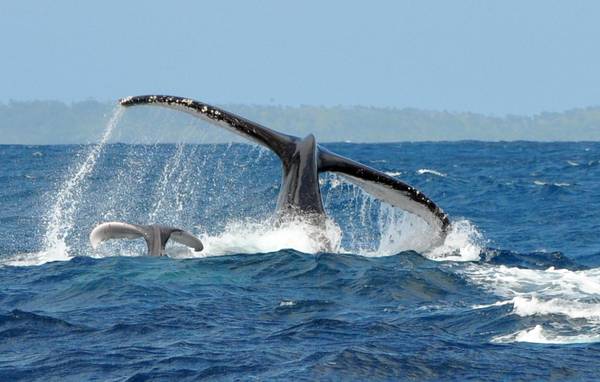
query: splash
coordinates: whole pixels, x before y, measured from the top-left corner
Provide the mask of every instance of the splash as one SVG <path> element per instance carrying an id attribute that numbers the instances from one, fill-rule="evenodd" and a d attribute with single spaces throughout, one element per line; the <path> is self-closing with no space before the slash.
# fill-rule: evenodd
<path id="1" fill-rule="evenodd" d="M 305 253 L 314 254 L 325 251 L 336 252 L 340 251 L 341 230 L 332 220 L 327 220 L 324 227 L 315 225 L 300 217 L 294 217 L 275 224 L 275 219 L 257 220 L 247 219 L 243 221 L 233 221 L 227 224 L 223 232 L 216 234 L 200 233 L 199 237 L 204 245 L 204 251 L 196 253 L 191 251 L 184 253 L 174 253 L 174 257 L 196 257 L 219 256 L 237 254 L 269 253 L 285 249 L 293 249 Z"/>
<path id="2" fill-rule="evenodd" d="M 287 249 L 291 249 L 310 254 L 323 252 L 353 254 L 368 257 L 377 257 L 392 256 L 405 251 L 432 247 L 431 238 L 429 226 L 419 218 L 398 211 L 390 206 L 384 205 L 379 219 L 381 238 L 375 249 L 359 251 L 353 248 L 341 244 L 343 231 L 333 219 L 327 219 L 324 226 L 315 226 L 314 223 L 299 216 L 276 222 L 275 218 L 233 220 L 229 221 L 221 232 L 209 232 L 202 226 L 198 226 L 195 232 L 204 244 L 204 251 L 195 252 L 187 248 L 176 245 L 169 245 L 166 250 L 168 256 L 179 259 L 244 254 L 268 253 Z M 444 244 L 429 251 L 423 252 L 426 257 L 436 261 L 478 261 L 481 248 L 476 242 L 480 237 L 478 231 L 467 221 L 458 221 L 453 227 Z M 112 256 L 116 253 L 131 256 L 145 254 L 145 247 L 141 244 L 137 246 L 122 241 L 111 244 L 110 250 L 105 249 L 100 257 Z"/>
<path id="3" fill-rule="evenodd" d="M 358 251 L 359 254 L 370 257 L 392 256 L 405 251 L 412 250 L 423 253 L 432 246 L 432 232 L 429 226 L 421 219 L 415 216 L 396 209 L 389 205 L 384 203 L 375 203 L 377 209 L 378 207 L 376 229 L 379 234 L 379 240 L 377 245 L 374 250 Z M 361 209 L 372 208 L 372 203 L 365 203 Z M 345 251 L 349 253 L 355 252 L 350 244 Z M 362 212 L 363 216 L 368 213 Z"/>
<path id="4" fill-rule="evenodd" d="M 314 254 L 322 252 L 328 252 L 339 253 L 341 232 L 338 226 L 331 220 L 326 221 L 324 226 L 316 226 L 311 222 L 298 216 L 281 221 L 277 221 L 273 218 L 261 220 L 255 219 L 246 219 L 242 221 L 230 221 L 220 233 L 209 233 L 201 226 L 197 227 L 195 234 L 199 237 L 205 247 L 202 252 L 196 252 L 189 248 L 169 241 L 165 250 L 168 257 L 179 259 L 184 259 L 246 254 L 269 253 L 287 249 L 292 249 L 303 253 Z M 103 243 L 98 251 L 94 252 L 92 256 L 98 258 L 118 256 L 143 256 L 146 252 L 146 246 L 142 239 L 128 241 L 124 240 L 114 240 Z"/>
<path id="5" fill-rule="evenodd" d="M 184 248 L 167 248 L 167 254 L 172 257 L 179 258 L 218 256 L 237 254 L 269 253 L 285 249 L 291 249 L 310 254 L 325 252 L 345 254 L 354 254 L 367 257 L 377 257 L 392 256 L 405 251 L 431 247 L 431 236 L 427 235 L 429 228 L 426 223 L 409 214 L 399 213 L 389 206 L 383 206 L 386 213 L 381 216 L 381 239 L 375 250 L 361 251 L 341 245 L 343 231 L 333 219 L 327 219 L 324 229 L 300 217 L 294 217 L 276 225 L 271 218 L 263 220 L 249 219 L 228 222 L 223 231 L 215 234 L 200 232 L 199 236 L 205 247 L 204 251 L 197 253 Z M 456 223 L 443 245 L 423 253 L 428 258 L 437 261 L 477 261 L 482 248 L 477 242 L 481 237 L 477 230 L 467 221 L 461 221 Z"/>
<path id="6" fill-rule="evenodd" d="M 43 243 L 44 250 L 27 260 L 35 264 L 53 261 L 65 261 L 71 258 L 69 246 L 66 241 L 73 230 L 75 221 L 74 217 L 82 201 L 83 194 L 88 184 L 87 179 L 96 166 L 97 161 L 123 114 L 123 108 L 117 106 L 108 122 L 99 142 L 93 146 L 82 162 L 71 170 L 56 195 L 46 218 L 46 230 Z"/>
<path id="7" fill-rule="evenodd" d="M 322 252 L 349 253 L 373 257 L 394 255 L 412 249 L 433 260 L 468 261 L 478 260 L 480 235 L 468 221 L 456 221 L 442 245 L 437 242 L 435 233 L 422 219 L 381 202 L 359 188 L 332 174 L 320 179 L 320 183 L 329 190 L 322 194 L 330 217 L 325 230 L 301 219 L 293 219 L 283 224 L 275 224 L 264 216 L 270 216 L 274 206 L 264 202 L 276 200 L 278 178 L 271 173 L 274 166 L 264 166 L 264 160 L 278 161 L 262 149 L 251 149 L 249 154 L 247 145 L 197 145 L 180 142 L 174 145 L 155 144 L 105 147 L 124 110 L 119 107 L 110 119 L 99 143 L 91 148 L 83 160 L 71 169 L 47 213 L 43 252 L 22 260 L 37 263 L 59 260 L 69 260 L 72 256 L 87 254 L 87 229 L 100 221 L 113 220 L 135 222 L 142 224 L 156 223 L 176 226 L 191 231 L 199 223 L 195 233 L 205 242 L 206 249 L 201 256 L 214 256 L 238 253 L 265 253 L 289 248 L 308 253 Z M 97 256 L 144 254 L 144 250 L 124 242 L 116 246 L 110 246 L 111 251 L 91 254 Z M 172 257 L 197 257 L 196 253 L 188 254 L 176 248 Z M 248 170 L 261 182 L 248 184 Z M 109 176 L 101 175 L 105 164 L 109 165 Z M 95 172 L 103 178 L 102 182 L 93 182 Z"/>
<path id="8" fill-rule="evenodd" d="M 463 262 L 478 261 L 483 250 L 486 242 L 483 236 L 471 222 L 467 220 L 458 220 L 451 223 L 450 230 L 442 244 L 424 253 L 424 256 L 432 260 L 439 261 L 456 261 Z"/>
<path id="9" fill-rule="evenodd" d="M 466 220 L 457 220 L 451 224 L 449 232 L 441 244 L 436 232 L 421 218 L 394 207 L 375 198 L 360 188 L 348 182 L 342 177 L 332 174 L 324 174 L 320 180 L 323 190 L 325 208 L 342 229 L 343 233 L 341 252 L 358 254 L 369 257 L 391 256 L 409 250 L 421 253 L 427 258 L 437 261 L 478 261 L 486 240 L 473 224 Z"/>

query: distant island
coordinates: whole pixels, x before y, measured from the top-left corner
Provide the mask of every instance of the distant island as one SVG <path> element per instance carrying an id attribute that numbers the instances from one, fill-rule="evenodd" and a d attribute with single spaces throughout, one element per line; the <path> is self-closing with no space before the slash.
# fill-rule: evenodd
<path id="1" fill-rule="evenodd" d="M 558 113 L 543 113 L 532 116 L 509 116 L 500 117 L 464 112 L 431 111 L 427 110 L 354 106 L 325 107 L 321 106 L 282 106 L 236 105 L 219 105 L 247 118 L 278 130 L 301 136 L 314 133 L 321 142 L 453 141 L 460 140 L 505 141 L 519 140 L 542 141 L 600 141 L 600 107 L 581 108 Z M 88 100 L 69 104 L 56 101 L 11 101 L 0 105 L 0 144 L 69 144 L 92 143 L 98 140 L 115 108 L 115 103 Z M 197 128 L 203 123 L 185 114 L 159 108 L 143 107 L 126 111 L 111 141 L 131 143 L 172 142 L 180 141 L 213 143 L 217 142 L 240 141 L 236 136 L 225 134 L 218 128 Z"/>

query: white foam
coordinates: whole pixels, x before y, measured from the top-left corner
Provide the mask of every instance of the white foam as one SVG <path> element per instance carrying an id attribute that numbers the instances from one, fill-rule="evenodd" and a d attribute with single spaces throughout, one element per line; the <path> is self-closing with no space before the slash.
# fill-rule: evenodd
<path id="1" fill-rule="evenodd" d="M 167 250 L 168 254 L 178 258 L 218 256 L 237 254 L 249 254 L 274 252 L 286 249 L 293 249 L 305 253 L 314 254 L 325 251 L 332 252 L 340 252 L 341 231 L 333 221 L 327 221 L 324 229 L 301 218 L 293 218 L 277 224 L 271 218 L 261 222 L 256 220 L 234 221 L 227 224 L 223 232 L 216 234 L 202 233 L 198 235 L 204 245 L 204 250 L 200 252 L 187 251 L 187 253 L 181 251 L 175 254 Z"/>
<path id="2" fill-rule="evenodd" d="M 32 253 L 22 253 L 10 256 L 4 257 L 0 260 L 0 265 L 9 266 L 17 266 L 21 267 L 28 266 L 38 266 L 49 262 L 60 261 L 67 261 L 71 259 L 65 248 L 56 247 L 48 251 L 43 251 Z"/>
<path id="3" fill-rule="evenodd" d="M 401 172 L 397 171 L 399 172 L 385 172 L 386 175 L 394 177 L 399 176 L 403 173 Z"/>
<path id="4" fill-rule="evenodd" d="M 543 292 L 545 296 L 567 296 L 579 298 L 594 297 L 600 298 L 600 269 L 575 271 L 564 269 L 556 269 L 552 267 L 545 270 L 539 270 L 525 269 L 513 267 L 479 264 L 479 265 L 466 268 L 465 273 L 470 280 L 483 287 L 501 296 L 512 297 Z"/>
<path id="5" fill-rule="evenodd" d="M 469 220 L 458 220 L 451 223 L 450 230 L 442 244 L 424 253 L 427 258 L 437 261 L 458 261 L 462 262 L 469 261 L 478 261 L 485 242 L 483 236 Z"/>
<path id="6" fill-rule="evenodd" d="M 448 235 L 442 245 L 432 248 L 432 233 L 430 227 L 422 220 L 412 215 L 395 211 L 389 211 L 380 215 L 380 227 L 381 237 L 378 246 L 372 250 L 363 250 L 341 245 L 342 231 L 334 221 L 328 219 L 325 229 L 299 217 L 275 224 L 273 219 L 257 220 L 232 221 L 227 224 L 222 232 L 216 233 L 202 232 L 202 227 L 198 227 L 199 231 L 198 236 L 204 244 L 204 251 L 197 252 L 181 247 L 177 249 L 167 248 L 167 255 L 177 258 L 188 258 L 243 254 L 266 253 L 287 249 L 292 249 L 305 253 L 313 254 L 321 252 L 344 253 L 353 253 L 368 257 L 392 256 L 407 250 L 414 250 L 435 261 L 475 261 L 479 259 L 483 240 L 481 235 L 471 223 L 465 220 L 454 222 Z M 381 208 L 394 209 L 385 205 Z"/>
<path id="7" fill-rule="evenodd" d="M 600 269 L 575 271 L 564 269 L 549 268 L 545 270 L 535 270 L 512 267 L 475 264 L 465 269 L 465 274 L 471 281 L 503 298 L 494 304 L 473 307 L 477 309 L 493 306 L 513 305 L 511 313 L 520 317 L 528 317 L 542 322 L 535 327 L 510 334 L 496 337 L 493 341 L 500 342 L 521 341 L 543 343 L 564 343 L 597 342 L 600 338 Z"/>
<path id="8" fill-rule="evenodd" d="M 426 169 L 421 169 L 417 170 L 417 173 L 421 175 L 426 174 L 430 174 L 442 177 L 446 177 L 448 175 L 434 170 L 424 168 Z"/>
<path id="9" fill-rule="evenodd" d="M 566 187 L 570 186 L 570 183 L 562 182 L 556 182 L 551 184 L 557 187 Z M 544 186 L 549 185 L 549 183 L 542 181 L 538 180 L 534 180 L 533 182 L 535 185 Z"/>
<path id="10" fill-rule="evenodd" d="M 600 334 L 585 334 L 563 335 L 557 334 L 550 330 L 546 330 L 542 325 L 536 325 L 535 327 L 518 331 L 514 333 L 506 335 L 494 337 L 491 342 L 500 343 L 523 342 L 543 344 L 572 344 L 585 343 L 600 342 Z"/>
<path id="11" fill-rule="evenodd" d="M 567 300 L 563 298 L 552 298 L 547 300 L 543 300 L 533 295 L 531 296 L 519 296 L 512 299 L 511 302 L 513 305 L 513 312 L 522 317 L 540 315 L 546 315 L 557 314 L 566 316 L 572 318 L 584 318 L 595 321 L 600 321 L 600 304 L 580 302 L 576 299 L 572 300 Z"/>

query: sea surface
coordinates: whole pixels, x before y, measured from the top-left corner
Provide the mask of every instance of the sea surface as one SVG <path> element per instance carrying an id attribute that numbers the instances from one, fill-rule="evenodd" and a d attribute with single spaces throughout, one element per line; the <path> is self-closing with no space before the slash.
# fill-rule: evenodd
<path id="1" fill-rule="evenodd" d="M 381 203 L 335 175 L 321 174 L 323 197 L 331 221 L 324 233 L 297 219 L 277 226 L 272 219 L 282 171 L 278 159 L 266 150 L 246 144 L 110 144 L 117 120 L 110 122 L 101 144 L 74 146 L 0 146 L 0 381 L 295 380 L 599 380 L 600 351 L 600 143 L 465 142 L 447 143 L 323 144 L 329 149 L 381 170 L 420 189 L 448 213 L 454 225 L 442 246 L 431 247 L 429 228 L 418 219 Z M 168 224 L 191 231 L 203 241 L 206 249 L 198 254 L 172 244 L 167 257 L 147 258 L 143 241 L 112 240 L 93 250 L 87 236 L 96 224 L 108 221 Z M 325 235 L 336 247 L 325 253 L 318 238 Z"/>

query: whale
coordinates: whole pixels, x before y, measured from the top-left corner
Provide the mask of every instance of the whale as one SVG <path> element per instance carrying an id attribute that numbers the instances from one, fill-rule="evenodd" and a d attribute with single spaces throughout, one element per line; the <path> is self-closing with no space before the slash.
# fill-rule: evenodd
<path id="1" fill-rule="evenodd" d="M 282 163 L 282 178 L 277 203 L 276 211 L 279 216 L 303 216 L 319 224 L 327 218 L 323 204 L 319 182 L 319 173 L 328 172 L 337 174 L 383 202 L 417 216 L 425 221 L 434 230 L 434 242 L 442 242 L 447 234 L 450 224 L 449 216 L 435 203 L 422 192 L 407 184 L 378 170 L 335 153 L 318 144 L 314 135 L 310 134 L 303 138 L 279 132 L 217 107 L 189 98 L 165 95 L 143 95 L 127 97 L 119 100 L 121 106 L 128 107 L 147 105 L 163 107 L 185 112 L 243 137 L 274 152 Z"/>
<path id="2" fill-rule="evenodd" d="M 148 256 L 166 256 L 165 249 L 167 243 L 170 239 L 193 249 L 198 252 L 203 250 L 203 245 L 200 240 L 190 233 L 178 228 L 162 225 L 155 224 L 149 225 L 141 225 L 122 222 L 106 222 L 98 225 L 91 231 L 89 238 L 93 249 L 96 249 L 102 242 L 113 239 L 132 239 L 143 238 L 147 245 Z"/>

